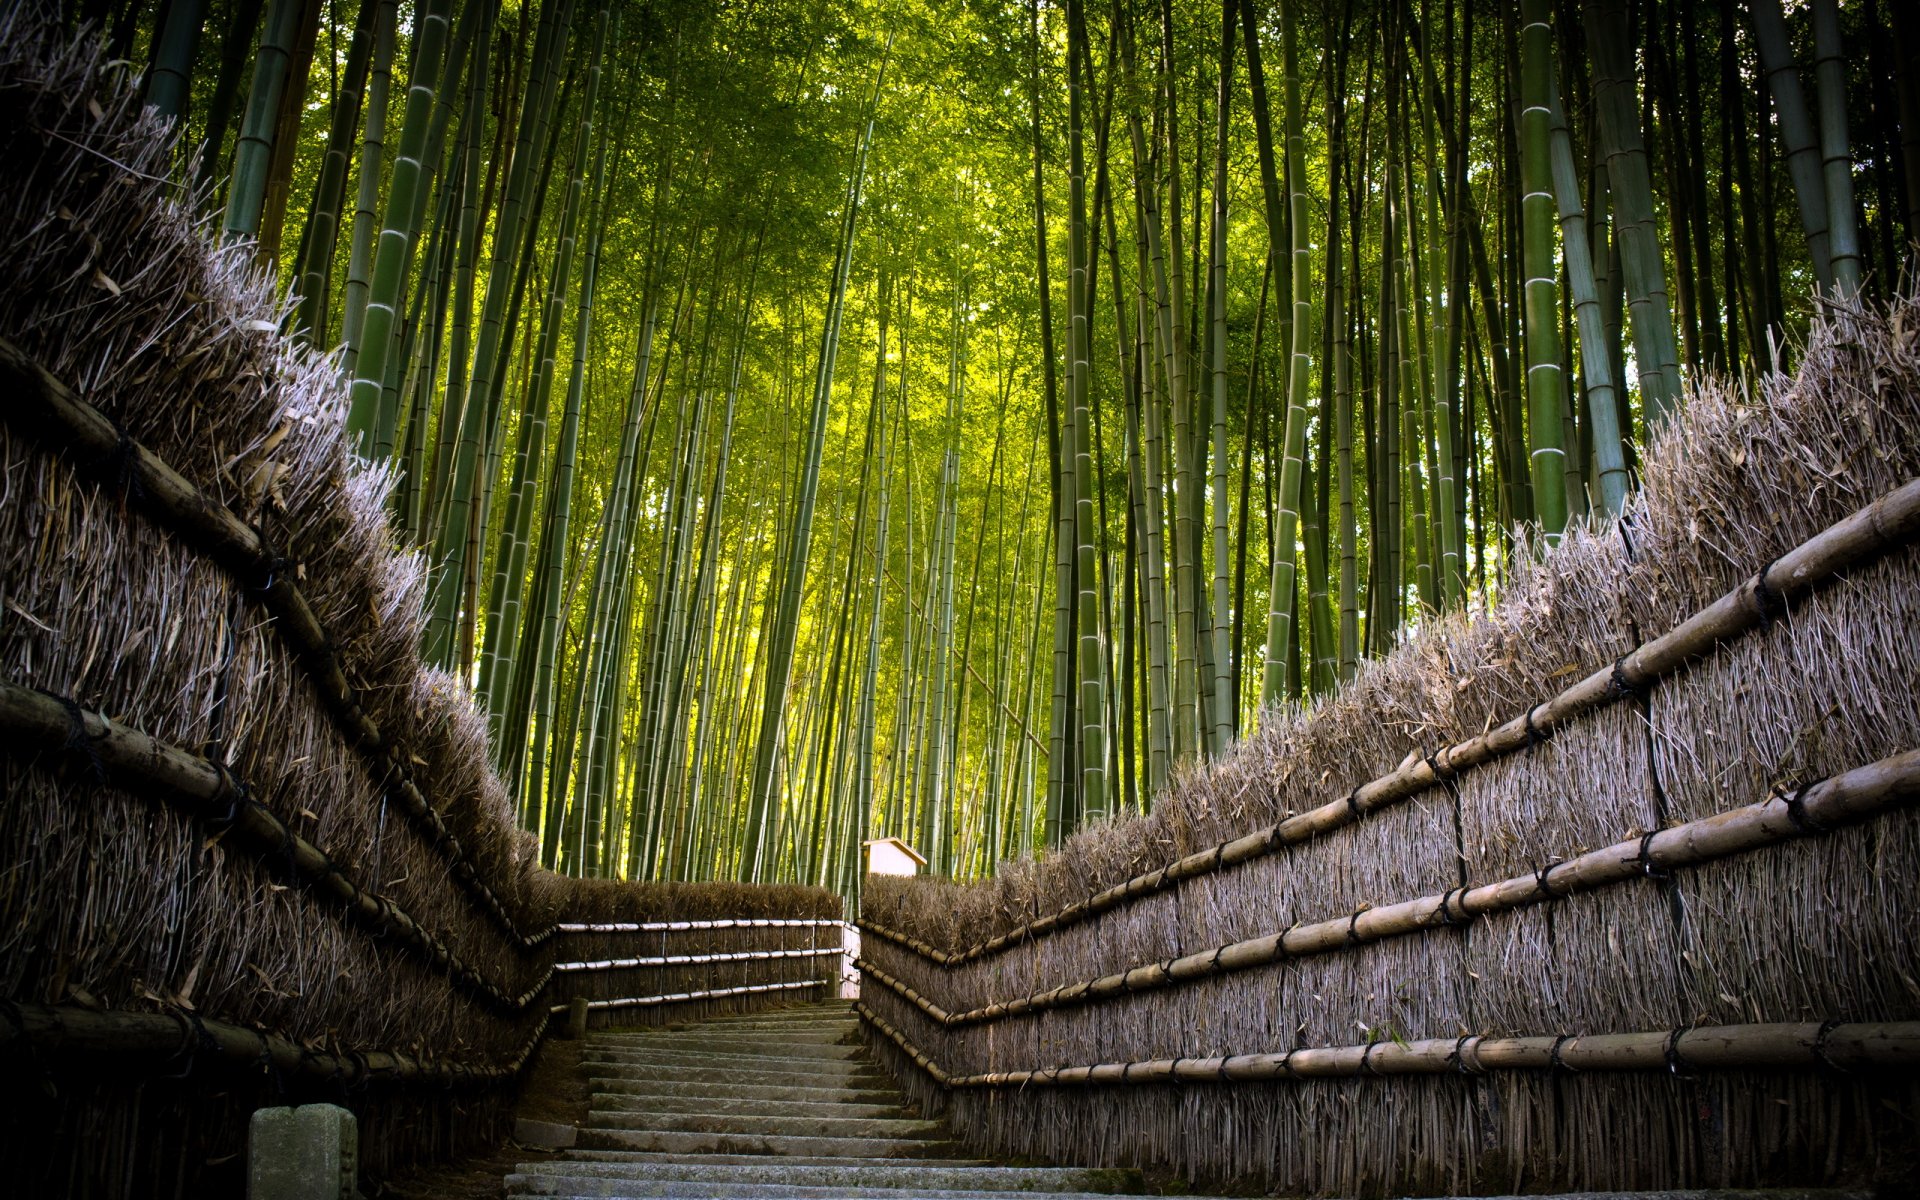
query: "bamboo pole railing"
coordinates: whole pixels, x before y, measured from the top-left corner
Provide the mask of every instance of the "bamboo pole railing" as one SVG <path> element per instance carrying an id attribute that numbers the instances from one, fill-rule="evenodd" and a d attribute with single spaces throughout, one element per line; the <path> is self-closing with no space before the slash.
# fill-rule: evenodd
<path id="1" fill-rule="evenodd" d="M 826 947 L 744 951 L 595 960 L 555 963 L 552 968 L 555 973 L 562 973 L 729 963 L 734 962 L 827 957 L 839 957 L 845 952 L 841 946 Z"/>
<path id="2" fill-rule="evenodd" d="M 529 1037 L 506 1063 L 496 1064 L 433 1059 L 394 1050 L 317 1051 L 279 1035 L 200 1016 L 180 1007 L 165 1012 L 101 1011 L 73 1006 L 0 1003 L 0 1026 L 10 1027 L 0 1046 L 34 1066 L 93 1062 L 122 1074 L 132 1070 L 184 1074 L 206 1061 L 234 1070 L 270 1068 L 282 1076 L 302 1076 L 338 1084 L 427 1083 L 448 1086 L 495 1084 L 518 1074 L 530 1060 L 551 1024 L 551 1014 L 544 1013 Z"/>
<path id="3" fill-rule="evenodd" d="M 1473 1036 L 1302 1048 L 1283 1052 L 1117 1062 L 961 1075 L 952 1074 L 861 1001 L 855 1011 L 937 1083 L 947 1089 L 1001 1089 L 1034 1086 L 1095 1086 L 1218 1083 L 1454 1073 L 1473 1077 L 1498 1071 L 1666 1071 L 1676 1074 L 1715 1070 L 1887 1070 L 1920 1065 L 1920 1022 L 1764 1023 L 1586 1035 Z"/>
<path id="4" fill-rule="evenodd" d="M 356 884 L 321 850 L 252 798 L 246 786 L 225 767 L 63 699 L 0 679 L 0 729 L 10 746 L 60 755 L 103 779 L 157 796 L 192 818 L 226 830 L 232 842 L 334 905 L 367 935 L 402 946 L 458 987 L 506 1015 L 518 1015 L 536 1004 L 559 973 L 717 962 L 840 956 L 841 946 L 551 964 L 531 986 L 515 993 L 487 978 L 400 906 Z M 839 926 L 841 922 L 818 919 L 725 918 L 714 920 L 572 925 L 568 932 L 678 931 Z"/>
<path id="5" fill-rule="evenodd" d="M 346 741 L 367 759 L 371 780 L 385 789 L 417 833 L 447 859 L 453 879 L 521 952 L 531 951 L 552 936 L 552 928 L 525 933 L 413 780 L 409 754 L 371 720 L 332 649 L 332 643 L 295 580 L 295 573 L 262 535 L 130 437 L 12 342 L 0 337 L 0 391 L 9 397 L 0 414 L 9 424 L 66 452 L 77 469 L 98 479 L 138 489 L 138 510 L 220 565 L 270 612 L 275 628 L 307 672 L 323 705 Z"/>
<path id="6" fill-rule="evenodd" d="M 959 1012 L 950 1012 L 867 960 L 858 962 L 860 970 L 902 997 L 930 1019 L 946 1027 L 969 1026 L 1176 985 L 1307 956 L 1346 950 L 1392 937 L 1467 925 L 1482 917 L 1762 849 L 1879 816 L 1920 799 L 1920 750 L 1910 750 L 1749 806 L 1709 816 L 1552 863 L 1530 873 L 1472 887 L 1462 887 L 1286 929 Z M 866 931 L 895 944 L 910 945 L 912 939 L 870 923 Z"/>
<path id="7" fill-rule="evenodd" d="M 561 923 L 554 927 L 557 934 L 645 932 L 669 932 L 755 928 L 845 928 L 848 922 L 825 918 L 721 918 L 705 920 L 591 923 Z"/>
<path id="8" fill-rule="evenodd" d="M 516 993 L 488 979 L 393 901 L 362 888 L 345 874 L 324 851 L 302 837 L 273 812 L 252 798 L 246 786 L 225 767 L 62 699 L 0 679 L 0 727 L 16 750 L 33 746 L 96 772 L 102 781 L 135 786 L 144 794 L 156 795 L 191 818 L 221 828 L 263 862 L 276 866 L 341 912 L 370 936 L 402 946 L 461 989 L 509 1015 L 525 1011 L 547 986 L 552 967 L 530 988 Z"/>
<path id="9" fill-rule="evenodd" d="M 1222 842 L 1142 874 L 963 950 L 947 951 L 861 919 L 857 927 L 894 941 L 946 969 L 960 967 L 1079 923 L 1195 878 L 1249 862 L 1325 835 L 1452 780 L 1460 774 L 1530 747 L 1574 720 L 1608 707 L 1629 695 L 1640 695 L 1726 643 L 1771 622 L 1799 600 L 1850 570 L 1920 538 L 1920 479 L 1914 479 L 1876 499 L 1769 563 L 1747 580 L 1667 632 L 1504 723 L 1425 757 L 1412 757 L 1398 768 L 1360 785 L 1343 797 L 1286 818 L 1271 827 Z"/>

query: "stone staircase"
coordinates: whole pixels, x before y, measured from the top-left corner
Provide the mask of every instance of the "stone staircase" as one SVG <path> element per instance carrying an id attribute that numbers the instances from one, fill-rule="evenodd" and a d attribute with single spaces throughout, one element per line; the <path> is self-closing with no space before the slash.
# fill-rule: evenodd
<path id="1" fill-rule="evenodd" d="M 896 1085 L 867 1056 L 848 1004 L 835 1002 L 713 1020 L 676 1030 L 597 1033 L 588 1040 L 581 1064 L 594 1080 L 591 1113 L 573 1148 L 557 1161 L 521 1164 L 504 1182 L 507 1197 L 613 1197 L 766 1198 L 780 1200 L 825 1197 L 949 1200 L 1072 1200 L 1145 1190 L 1133 1171 L 1009 1167 L 966 1157 L 941 1123 L 910 1114 Z"/>

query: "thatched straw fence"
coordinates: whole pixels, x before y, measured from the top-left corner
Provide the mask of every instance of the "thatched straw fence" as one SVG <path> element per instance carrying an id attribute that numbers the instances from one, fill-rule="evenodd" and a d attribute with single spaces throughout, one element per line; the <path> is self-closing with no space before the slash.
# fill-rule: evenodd
<path id="1" fill-rule="evenodd" d="M 1165 1163 L 1199 1178 L 1334 1196 L 1806 1183 L 1914 1183 L 1920 1091 L 1920 586 L 1920 305 L 1908 297 L 1888 312 L 1834 311 L 1814 328 L 1795 377 L 1701 385 L 1641 461 L 1643 485 L 1623 522 L 1579 531 L 1513 581 L 1492 611 L 1434 622 L 1305 716 L 1277 717 L 1220 763 L 1188 769 L 1148 815 L 1082 833 L 1057 854 L 969 888 L 935 880 L 871 880 L 863 905 L 862 1007 L 875 1048 L 924 1104 L 947 1109 L 960 1135 L 989 1152 L 1097 1164 Z"/>
<path id="2" fill-rule="evenodd" d="M 0 17 L 0 449 L 0 1050 L 9 1119 L 0 1125 L 0 1175 L 18 1195 L 107 1197 L 240 1195 L 248 1115 L 259 1105 L 330 1099 L 357 1111 L 367 1176 L 498 1140 L 523 1070 L 567 1000 L 588 997 L 596 1024 L 663 1022 L 821 997 L 839 977 L 839 899 L 819 889 L 629 885 L 558 878 L 541 870 L 489 765 L 484 722 L 461 684 L 420 662 L 422 563 L 393 551 L 383 504 L 391 480 L 353 461 L 343 441 L 345 399 L 330 359 L 298 350 L 276 333 L 282 304 L 244 246 L 217 247 L 172 176 L 166 129 L 142 113 L 121 65 L 57 37 L 15 5 Z"/>

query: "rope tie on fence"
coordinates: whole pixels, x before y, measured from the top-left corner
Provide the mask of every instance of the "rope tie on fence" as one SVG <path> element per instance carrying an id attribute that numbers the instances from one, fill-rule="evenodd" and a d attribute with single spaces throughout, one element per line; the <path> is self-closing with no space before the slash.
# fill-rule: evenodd
<path id="1" fill-rule="evenodd" d="M 108 775 L 104 764 L 95 748 L 95 743 L 105 738 L 105 730 L 98 737 L 87 732 L 83 711 L 74 699 L 41 689 L 35 689 L 60 704 L 68 717 L 69 727 L 63 749 L 86 758 L 97 783 L 104 784 L 108 781 Z"/>
<path id="2" fill-rule="evenodd" d="M 1832 827 L 1808 813 L 1805 804 L 1806 793 L 1810 790 L 1812 784 L 1802 784 L 1794 790 L 1790 797 L 1779 793 L 1779 798 L 1786 800 L 1786 809 L 1788 817 L 1797 830 L 1804 835 L 1820 835 L 1830 832 Z"/>
<path id="3" fill-rule="evenodd" d="M 1361 915 L 1368 909 L 1363 905 L 1351 915 L 1345 936 L 1345 945 L 1350 946 L 1359 944 L 1361 940 L 1357 933 L 1357 922 Z"/>
<path id="4" fill-rule="evenodd" d="M 1534 871 L 1536 886 L 1545 897 L 1557 899 L 1560 894 L 1555 892 L 1551 883 L 1551 875 L 1554 870 L 1564 864 L 1564 860 L 1556 858 Z"/>
<path id="5" fill-rule="evenodd" d="M 1842 1022 L 1836 1018 L 1830 1018 L 1822 1022 L 1816 1034 L 1811 1050 L 1817 1061 L 1828 1070 L 1838 1074 L 1848 1074 L 1847 1069 L 1839 1066 L 1828 1055 L 1826 1044 L 1831 1034 Z"/>
<path id="6" fill-rule="evenodd" d="M 1572 1040 L 1572 1035 L 1560 1035 L 1555 1040 L 1550 1050 L 1549 1061 L 1551 1070 L 1568 1073 L 1578 1073 L 1578 1069 L 1567 1064 L 1561 1054 L 1566 1043 Z"/>
<path id="7" fill-rule="evenodd" d="M 1677 1027 L 1670 1032 L 1665 1040 L 1664 1055 L 1667 1067 L 1671 1075 L 1681 1078 L 1691 1078 L 1694 1073 L 1692 1069 L 1685 1061 L 1680 1052 L 1679 1041 L 1688 1030 L 1684 1027 Z"/>
<path id="8" fill-rule="evenodd" d="M 1356 787 L 1344 798 L 1350 820 L 1358 821 L 1363 814 L 1363 810 L 1359 802 L 1358 796 L 1360 788 Z"/>
<path id="9" fill-rule="evenodd" d="M 180 1045 L 168 1060 L 169 1064 L 179 1062 L 183 1064 L 177 1073 L 159 1075 L 158 1078 L 169 1080 L 184 1080 L 190 1076 L 197 1061 L 198 1054 L 205 1049 L 217 1050 L 217 1045 L 198 1014 L 183 1006 L 173 1005 L 166 1010 L 181 1024 L 182 1039 Z"/>
<path id="10" fill-rule="evenodd" d="M 1467 1064 L 1466 1054 L 1469 1044 L 1477 1042 L 1478 1038 L 1474 1035 L 1462 1035 L 1457 1039 L 1453 1049 L 1449 1053 L 1446 1060 L 1458 1074 L 1473 1075 L 1482 1073 Z"/>
<path id="11" fill-rule="evenodd" d="M 1532 748 L 1541 745 L 1550 738 L 1551 733 L 1542 733 L 1536 725 L 1534 716 L 1537 705 L 1529 707 L 1525 712 L 1524 721 L 1527 747 Z"/>
<path id="12" fill-rule="evenodd" d="M 1768 575 L 1778 561 L 1777 557 L 1769 560 L 1756 574 L 1752 582 L 1752 591 L 1760 619 L 1768 622 L 1788 616 L 1788 607 L 1784 594 L 1769 582 Z"/>
<path id="13" fill-rule="evenodd" d="M 1370 1060 L 1373 1053 L 1384 1042 L 1380 1038 L 1368 1042 L 1363 1050 L 1360 1062 L 1359 1074 L 1370 1077 L 1379 1077 L 1379 1072 L 1372 1065 Z"/>
<path id="14" fill-rule="evenodd" d="M 1457 897 L 1462 900 L 1469 889 L 1463 885 L 1449 890 L 1443 894 L 1438 911 L 1441 924 L 1448 927 L 1458 927 L 1466 925 L 1470 914 L 1466 913 L 1463 906 L 1461 916 L 1456 916 L 1453 911 L 1453 904 Z"/>
<path id="15" fill-rule="evenodd" d="M 1627 655 L 1614 659 L 1608 684 L 1608 693 L 1612 699 L 1644 699 L 1651 686 L 1647 681 L 1635 682 L 1626 670 Z"/>
<path id="16" fill-rule="evenodd" d="M 136 469 L 138 444 L 119 422 L 109 420 L 115 439 L 114 448 L 103 457 L 104 472 L 111 478 L 123 504 L 128 499 L 142 499 L 145 495 L 144 487 Z"/>
<path id="17" fill-rule="evenodd" d="M 1653 839 L 1657 836 L 1658 830 L 1649 830 L 1640 839 L 1635 861 L 1643 875 L 1650 880 L 1665 881 L 1672 877 L 1672 873 L 1654 862 L 1651 852 Z"/>

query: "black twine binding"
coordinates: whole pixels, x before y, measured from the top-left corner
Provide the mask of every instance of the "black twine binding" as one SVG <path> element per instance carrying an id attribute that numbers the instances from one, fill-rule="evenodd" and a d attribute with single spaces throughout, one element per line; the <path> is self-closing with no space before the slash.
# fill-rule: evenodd
<path id="1" fill-rule="evenodd" d="M 1564 860 L 1557 859 L 1537 869 L 1534 874 L 1537 888 L 1546 896 L 1556 898 L 1560 895 L 1554 891 L 1551 882 L 1550 877 L 1553 870 L 1564 865 Z"/>
<path id="2" fill-rule="evenodd" d="M 105 471 L 112 481 L 121 501 L 144 499 L 146 493 L 137 468 L 139 445 L 118 422 L 110 422 L 116 438 L 114 448 L 104 456 Z"/>
<path id="3" fill-rule="evenodd" d="M 1350 818 L 1355 821 L 1359 820 L 1363 814 L 1358 798 L 1358 793 L 1360 789 L 1357 787 L 1346 796 L 1345 802 Z"/>
<path id="4" fill-rule="evenodd" d="M 1763 621 L 1770 621 L 1789 615 L 1785 595 L 1768 581 L 1768 574 L 1778 559 L 1771 560 L 1757 572 L 1752 582 L 1752 591 Z"/>
<path id="5" fill-rule="evenodd" d="M 1535 706 L 1527 709 L 1525 713 L 1524 721 L 1527 744 L 1529 748 L 1535 747 L 1547 741 L 1551 734 L 1541 732 L 1536 725 L 1534 719 Z"/>
<path id="6" fill-rule="evenodd" d="M 1830 1071 L 1841 1074 L 1848 1073 L 1846 1069 L 1833 1062 L 1826 1049 L 1826 1044 L 1832 1032 L 1843 1023 L 1838 1019 L 1830 1018 L 1821 1024 L 1816 1034 L 1811 1050 L 1819 1064 Z"/>
<path id="7" fill-rule="evenodd" d="M 1663 881 L 1671 878 L 1671 872 L 1655 863 L 1651 854 L 1652 842 L 1659 831 L 1653 830 L 1644 834 L 1640 840 L 1637 854 L 1635 859 L 1642 874 L 1649 879 Z"/>
<path id="8" fill-rule="evenodd" d="M 1578 1073 L 1578 1069 L 1568 1065 L 1562 1056 L 1562 1051 L 1566 1043 L 1572 1039 L 1571 1035 L 1561 1035 L 1555 1039 L 1550 1051 L 1549 1062 L 1552 1070 L 1568 1073 Z"/>
<path id="9" fill-rule="evenodd" d="M 1831 831 L 1831 826 L 1808 813 L 1805 804 L 1806 793 L 1810 790 L 1812 784 L 1803 784 L 1794 791 L 1790 797 L 1782 796 L 1786 801 L 1788 818 L 1802 835 L 1820 835 Z"/>
<path id="10" fill-rule="evenodd" d="M 108 781 L 108 771 L 96 748 L 98 742 L 105 740 L 107 734 L 105 729 L 98 735 L 90 734 L 86 729 L 84 712 L 72 698 L 37 689 L 56 702 L 64 709 L 69 721 L 69 729 L 62 749 L 86 758 L 96 782 L 105 785 Z"/>
<path id="11" fill-rule="evenodd" d="M 1443 893 L 1439 909 L 1441 925 L 1449 927 L 1456 927 L 1466 924 L 1464 906 L 1460 917 L 1456 917 L 1453 911 L 1453 903 L 1456 897 L 1463 897 L 1469 888 L 1460 886 Z"/>
<path id="12" fill-rule="evenodd" d="M 1362 908 L 1356 910 L 1350 918 L 1345 937 L 1345 944 L 1349 946 L 1359 944 L 1360 940 L 1357 934 L 1357 922 L 1359 918 L 1368 909 Z"/>
<path id="13" fill-rule="evenodd" d="M 1473 1035 L 1462 1035 L 1457 1039 L 1454 1047 L 1447 1057 L 1447 1061 L 1458 1073 L 1466 1075 L 1475 1073 L 1466 1065 L 1465 1050 L 1468 1043 L 1475 1040 Z"/>
<path id="14" fill-rule="evenodd" d="M 1608 691 L 1614 698 L 1643 698 L 1651 686 L 1648 682 L 1635 683 L 1628 675 L 1625 666 L 1628 656 L 1624 655 L 1614 661 L 1608 684 Z"/>
<path id="15" fill-rule="evenodd" d="M 1379 1072 L 1371 1065 L 1370 1058 L 1374 1050 L 1383 1043 L 1379 1039 L 1367 1043 L 1362 1055 L 1359 1074 L 1372 1077 L 1379 1077 Z"/>
<path id="16" fill-rule="evenodd" d="M 1665 1041 L 1664 1056 L 1669 1072 L 1676 1077 L 1689 1077 L 1693 1074 L 1680 1053 L 1679 1044 L 1680 1039 L 1687 1031 L 1686 1027 L 1677 1027 L 1670 1032 Z"/>

